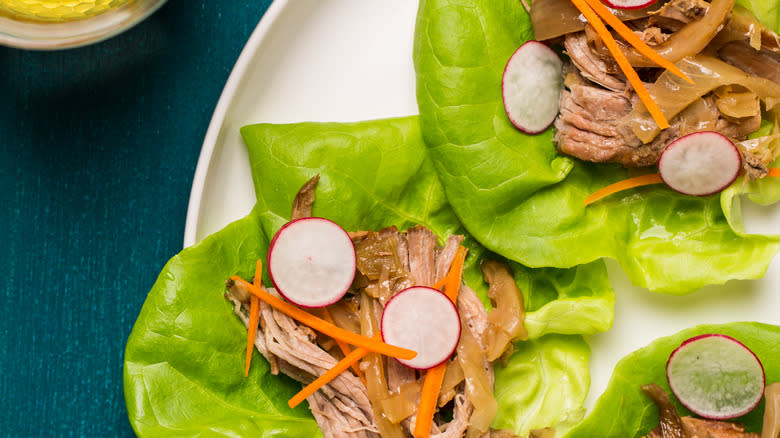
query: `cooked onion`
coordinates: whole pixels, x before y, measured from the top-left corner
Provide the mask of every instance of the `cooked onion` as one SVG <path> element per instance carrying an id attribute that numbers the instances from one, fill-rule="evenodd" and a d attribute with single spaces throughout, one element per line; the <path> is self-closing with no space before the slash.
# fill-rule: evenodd
<path id="1" fill-rule="evenodd" d="M 759 97 L 768 111 L 774 111 L 780 102 L 780 85 L 766 79 L 752 76 L 739 69 L 713 57 L 702 55 L 691 58 L 686 58 L 677 63 L 678 67 L 696 83 L 690 84 L 668 72 L 662 73 L 655 83 L 649 87 L 649 91 L 667 119 L 671 119 L 696 100 L 719 87 L 729 85 L 738 85 L 750 91 Z M 626 123 L 642 142 L 649 143 L 661 132 L 658 126 L 642 104 L 637 104 L 632 112 L 626 116 Z"/>
<path id="2" fill-rule="evenodd" d="M 737 41 L 747 41 L 753 49 L 758 50 L 765 48 L 774 52 L 780 52 L 780 37 L 761 23 L 749 10 L 740 5 L 735 5 L 728 20 L 723 28 L 710 43 L 710 48 L 717 49 L 730 42 Z"/>
<path id="3" fill-rule="evenodd" d="M 383 401 L 390 398 L 385 375 L 385 368 L 382 356 L 376 353 L 369 353 L 361 362 L 361 369 L 365 374 L 368 397 L 373 409 L 376 423 L 382 437 L 404 438 L 404 433 L 401 426 L 390 421 L 383 411 Z M 360 297 L 360 315 L 361 333 L 365 336 L 372 336 L 380 330 L 375 308 L 378 304 L 375 299 L 361 292 Z"/>
<path id="4" fill-rule="evenodd" d="M 536 40 L 542 41 L 558 37 L 566 34 L 583 30 L 586 23 L 579 11 L 569 0 L 533 0 L 531 7 L 530 16 Z M 663 3 L 659 1 L 645 8 L 639 9 L 610 9 L 622 22 L 647 17 L 651 11 L 659 9 Z"/>
<path id="5" fill-rule="evenodd" d="M 382 411 L 391 423 L 397 424 L 416 413 L 421 392 L 422 386 L 419 382 L 415 381 L 401 385 L 399 393 L 393 393 L 387 398 L 381 401 Z"/>
<path id="6" fill-rule="evenodd" d="M 439 395 L 438 406 L 441 407 L 450 401 L 456 394 L 456 388 L 465 378 L 462 368 L 457 360 L 453 360 L 448 363 L 443 379 Z"/>
<path id="7" fill-rule="evenodd" d="M 488 314 L 489 326 L 485 337 L 486 341 L 486 355 L 488 360 L 493 361 L 502 356 L 512 341 L 527 339 L 527 332 L 523 324 L 525 313 L 522 295 L 507 267 L 503 264 L 493 261 L 485 261 L 482 265 L 483 276 L 489 285 L 488 294 L 494 305 Z"/>
<path id="8" fill-rule="evenodd" d="M 466 386 L 466 396 L 475 408 L 469 420 L 469 427 L 467 431 L 467 437 L 480 437 L 488 430 L 497 411 L 497 403 L 494 397 L 492 385 L 488 374 L 487 367 L 482 349 L 466 324 L 462 324 L 460 343 L 457 348 L 457 358 L 464 373 Z"/>
<path id="9" fill-rule="evenodd" d="M 763 420 L 763 424 L 761 438 L 775 438 L 780 436 L 780 382 L 776 382 L 765 387 L 765 408 Z"/>
<path id="10" fill-rule="evenodd" d="M 755 93 L 748 91 L 741 92 L 732 90 L 732 87 L 720 87 L 716 92 L 716 104 L 719 110 L 724 116 L 738 118 L 753 117 L 760 113 L 760 109 L 759 98 Z"/>
<path id="11" fill-rule="evenodd" d="M 686 57 L 694 56 L 700 53 L 716 35 L 726 20 L 736 0 L 713 0 L 705 16 L 699 20 L 693 21 L 687 24 L 664 42 L 652 48 L 666 59 L 675 63 Z M 658 67 L 655 63 L 651 61 L 632 47 L 625 45 L 623 50 L 631 65 L 637 67 Z"/>

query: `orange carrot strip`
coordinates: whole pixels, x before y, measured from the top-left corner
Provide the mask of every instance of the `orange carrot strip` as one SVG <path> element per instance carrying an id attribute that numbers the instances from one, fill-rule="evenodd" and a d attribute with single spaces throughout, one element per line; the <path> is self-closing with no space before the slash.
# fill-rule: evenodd
<path id="1" fill-rule="evenodd" d="M 245 373 L 245 377 L 248 377 L 254 348 L 254 343 L 258 329 L 259 319 L 259 299 L 254 296 L 250 296 L 250 306 L 247 343 Z M 256 266 L 255 276 L 254 281 L 256 285 L 261 285 L 262 271 L 262 260 L 258 259 Z"/>
<path id="2" fill-rule="evenodd" d="M 640 99 L 658 125 L 660 129 L 666 129 L 670 126 L 660 108 L 649 93 L 636 72 L 620 49 L 617 43 L 597 14 L 585 2 L 585 0 L 572 0 L 572 2 L 602 38 L 605 44 L 625 75 Z"/>
<path id="3" fill-rule="evenodd" d="M 657 64 L 690 83 L 695 83 L 673 63 L 665 59 L 643 41 L 635 34 L 599 0 L 584 0 L 590 7 L 620 35 L 643 55 Z"/>
<path id="4" fill-rule="evenodd" d="M 458 293 L 460 287 L 465 260 L 468 251 L 466 247 L 460 246 L 457 251 L 447 276 L 445 276 L 444 291 L 453 303 L 456 303 Z"/>
<path id="5" fill-rule="evenodd" d="M 245 287 L 248 291 L 274 308 L 299 322 L 335 339 L 339 339 L 352 345 L 365 348 L 370 351 L 389 356 L 408 360 L 416 357 L 417 352 L 407 349 L 377 341 L 348 331 L 327 322 L 266 292 L 260 287 L 252 284 L 235 275 L 230 278 Z"/>
<path id="6" fill-rule="evenodd" d="M 426 374 L 421 393 L 414 433 L 414 438 L 428 438 L 430 433 L 441 386 L 447 366 L 447 361 L 437 366 L 428 370 Z"/>
<path id="7" fill-rule="evenodd" d="M 659 173 L 653 173 L 625 179 L 612 184 L 600 189 L 589 196 L 584 201 L 584 205 L 586 206 L 605 197 L 623 190 L 625 190 L 641 186 L 661 183 L 663 182 Z"/>
<path id="8" fill-rule="evenodd" d="M 323 386 L 335 378 L 351 366 L 355 364 L 370 352 L 366 349 L 361 347 L 356 349 L 346 356 L 333 367 L 320 376 L 292 397 L 288 402 L 290 409 L 295 407 Z M 376 333 L 371 339 L 377 342 L 381 340 L 381 333 Z"/>
<path id="9" fill-rule="evenodd" d="M 780 168 L 769 168 L 769 172 L 768 172 L 767 176 L 774 177 L 780 177 Z"/>
<path id="10" fill-rule="evenodd" d="M 352 351 L 350 347 L 344 342 L 340 340 L 336 339 L 335 341 L 345 357 L 349 355 Z M 327 307 L 322 307 L 321 310 L 322 316 L 324 320 L 331 324 L 336 325 Z M 365 377 L 361 370 L 356 362 L 351 365 L 351 367 L 359 379 L 365 384 L 366 382 Z"/>
<path id="11" fill-rule="evenodd" d="M 438 281 L 431 287 L 435 289 L 442 290 L 445 286 L 450 276 L 453 272 L 453 268 L 458 264 L 460 265 L 459 270 L 458 277 L 458 281 L 460 281 L 460 277 L 462 274 L 463 263 L 465 259 L 465 252 L 462 259 L 458 262 L 459 254 L 457 252 L 454 258 L 449 270 L 447 274 Z M 468 251 L 464 248 L 460 246 L 458 250 L 459 252 L 463 248 L 464 251 Z"/>
<path id="12" fill-rule="evenodd" d="M 427 370 L 421 393 L 414 433 L 415 438 L 429 438 L 434 415 L 441 387 L 447 366 L 447 361 L 437 366 Z M 457 301 L 465 259 L 468 251 L 465 247 L 460 246 L 457 251 L 449 271 L 442 281 L 437 283 L 443 283 L 444 291 L 453 303 Z"/>

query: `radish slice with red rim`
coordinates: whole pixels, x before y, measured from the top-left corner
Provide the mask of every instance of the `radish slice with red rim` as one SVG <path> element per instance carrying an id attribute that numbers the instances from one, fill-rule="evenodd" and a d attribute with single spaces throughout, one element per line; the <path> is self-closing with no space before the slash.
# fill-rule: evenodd
<path id="1" fill-rule="evenodd" d="M 438 290 L 427 287 L 415 286 L 400 291 L 386 303 L 381 322 L 381 331 L 384 342 L 416 351 L 418 355 L 410 360 L 396 359 L 401 363 L 411 368 L 420 369 L 432 368 L 446 361 L 454 352 L 459 342 L 461 327 L 458 311 L 450 299 Z"/>
<path id="2" fill-rule="evenodd" d="M 678 139 L 671 143 L 662 153 L 658 163 L 659 174 L 664 183 L 672 189 L 684 194 L 698 196 L 705 196 L 720 192 L 731 184 L 738 176 L 742 167 L 742 158 L 736 146 L 726 137 L 716 132 L 708 131 L 702 131 L 689 134 Z"/>
<path id="3" fill-rule="evenodd" d="M 753 410 L 762 399 L 765 385 L 765 375 L 763 367 L 757 356 L 746 346 L 734 338 L 720 334 L 705 334 L 685 340 L 669 357 L 666 368 L 667 377 L 671 390 L 680 402 L 694 413 L 705 418 L 714 419 L 727 419 L 741 416 Z"/>
<path id="4" fill-rule="evenodd" d="M 343 297 L 353 282 L 356 270 L 356 256 L 353 243 L 345 230 L 330 220 L 316 217 L 307 217 L 288 222 L 276 233 L 269 247 L 267 265 L 270 279 L 280 294 L 289 301 L 302 307 L 323 307 L 334 303 Z"/>
<path id="5" fill-rule="evenodd" d="M 562 74 L 563 63 L 558 54 L 545 44 L 537 41 L 528 41 L 518 48 L 509 59 L 505 67 L 502 78 L 502 95 L 505 111 L 512 124 L 523 132 L 530 134 L 537 134 L 543 132 L 553 123 L 559 111 L 561 91 L 563 87 Z"/>
<path id="6" fill-rule="evenodd" d="M 658 0 L 603 0 L 603 3 L 610 7 L 617 9 L 639 9 L 647 7 L 655 3 Z"/>

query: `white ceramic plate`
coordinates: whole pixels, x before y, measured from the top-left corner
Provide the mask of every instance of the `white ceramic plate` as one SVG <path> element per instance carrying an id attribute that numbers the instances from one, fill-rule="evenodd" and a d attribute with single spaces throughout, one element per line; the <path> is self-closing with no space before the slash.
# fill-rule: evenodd
<path id="1" fill-rule="evenodd" d="M 260 122 L 351 121 L 416 114 L 415 81 L 412 59 L 412 47 L 417 0 L 353 0 L 276 0 L 266 13 L 246 45 L 223 91 L 207 133 L 194 179 L 187 218 L 184 245 L 189 246 L 249 213 L 255 201 L 247 154 L 239 132 L 240 126 Z M 614 366 L 621 357 L 661 336 L 668 335 L 697 324 L 746 320 L 780 324 L 780 266 L 775 260 L 764 280 L 756 281 L 733 281 L 724 286 L 713 286 L 687 296 L 673 297 L 653 294 L 631 285 L 615 262 L 608 262 L 610 277 L 617 294 L 614 325 L 609 332 L 589 337 L 592 350 L 592 383 L 586 406 L 590 407 L 605 388 Z M 743 202 L 748 230 L 772 233 L 774 224 L 780 223 L 780 208 L 762 208 Z"/>

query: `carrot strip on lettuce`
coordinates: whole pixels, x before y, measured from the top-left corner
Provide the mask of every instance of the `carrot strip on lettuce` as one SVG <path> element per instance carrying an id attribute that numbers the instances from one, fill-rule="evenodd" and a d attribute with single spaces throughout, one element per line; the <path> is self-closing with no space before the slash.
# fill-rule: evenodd
<path id="1" fill-rule="evenodd" d="M 274 308 L 299 322 L 335 339 L 339 339 L 356 346 L 365 348 L 370 351 L 389 356 L 408 360 L 416 357 L 417 352 L 381 342 L 348 331 L 329 323 L 286 302 L 270 294 L 258 286 L 252 284 L 235 275 L 230 279 L 245 288 L 251 293 Z"/>
<path id="2" fill-rule="evenodd" d="M 664 58 L 649 46 L 642 40 L 618 18 L 599 0 L 585 0 L 588 6 L 609 25 L 622 37 L 640 53 L 660 66 L 690 83 L 695 83 L 673 63 Z"/>
<path id="3" fill-rule="evenodd" d="M 245 377 L 248 377 L 254 348 L 254 344 L 259 324 L 259 300 L 255 295 L 250 295 L 250 306 L 247 341 Z M 262 260 L 258 259 L 256 266 L 254 281 L 255 285 L 262 286 Z"/>
<path id="4" fill-rule="evenodd" d="M 608 49 L 634 89 L 638 96 L 660 128 L 663 129 L 669 128 L 669 123 L 658 105 L 653 99 L 626 57 L 621 50 L 614 38 L 599 17 L 587 3 L 583 0 L 572 0 L 572 2 L 580 11 L 603 40 Z"/>
<path id="5" fill-rule="evenodd" d="M 617 192 L 641 186 L 662 183 L 663 181 L 658 173 L 651 173 L 619 181 L 602 188 L 590 195 L 584 200 L 584 205 L 587 206 L 601 199 Z"/>
<path id="6" fill-rule="evenodd" d="M 415 438 L 428 438 L 430 433 L 442 383 L 447 367 L 448 361 L 430 369 L 426 372 L 419 403 L 414 432 Z M 457 251 L 447 275 L 433 286 L 436 288 L 444 287 L 444 292 L 453 303 L 456 303 L 459 290 L 466 256 L 468 251 L 465 247 L 460 246 Z"/>
<path id="7" fill-rule="evenodd" d="M 289 408 L 294 408 L 303 401 L 323 386 L 338 376 L 348 368 L 354 365 L 360 360 L 367 355 L 370 351 L 364 348 L 360 347 L 351 352 L 335 365 L 304 388 L 292 397 L 288 402 Z M 376 341 L 380 341 L 381 337 L 380 333 L 376 333 L 371 339 Z"/>

